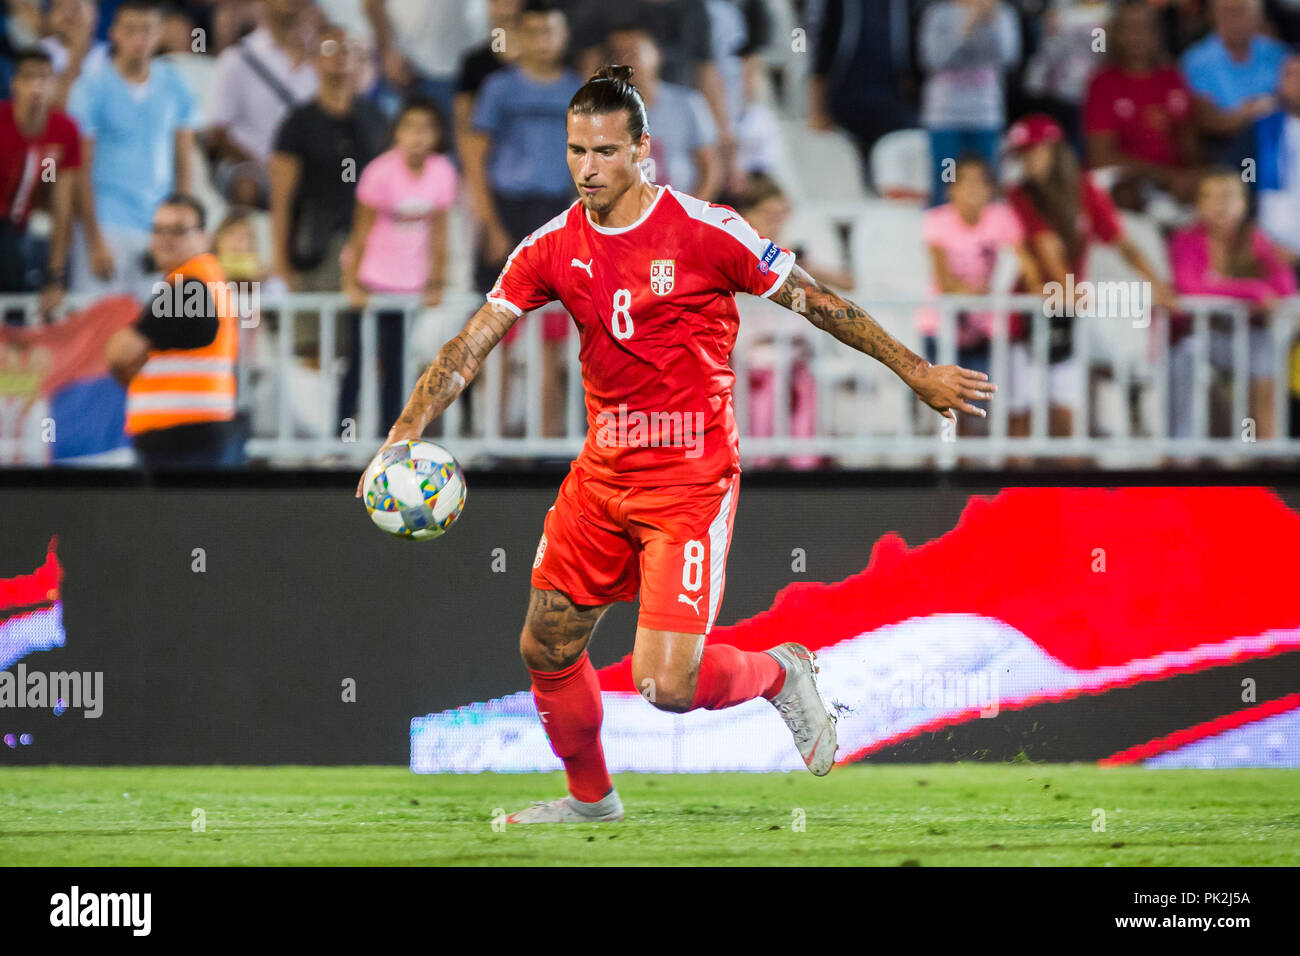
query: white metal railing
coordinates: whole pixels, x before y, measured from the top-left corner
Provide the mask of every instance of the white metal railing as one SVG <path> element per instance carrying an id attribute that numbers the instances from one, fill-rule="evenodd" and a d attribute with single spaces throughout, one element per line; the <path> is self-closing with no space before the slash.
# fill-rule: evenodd
<path id="1" fill-rule="evenodd" d="M 774 401 L 772 434 L 755 436 L 750 423 L 750 359 L 756 343 L 746 324 L 747 299 L 741 299 L 742 331 L 732 360 L 737 376 L 734 399 L 744 457 L 827 456 L 847 464 L 953 468 L 961 459 L 996 465 L 1020 457 L 1079 457 L 1105 467 L 1154 467 L 1169 459 L 1213 458 L 1228 466 L 1264 458 L 1300 460 L 1300 439 L 1290 438 L 1289 358 L 1300 323 L 1300 296 L 1281 301 L 1266 327 L 1272 364 L 1274 437 L 1245 438 L 1240 427 L 1249 409 L 1249 314 L 1243 302 L 1223 298 L 1183 297 L 1184 311 L 1192 315 L 1192 388 L 1180 401 L 1190 401 L 1191 435 L 1169 435 L 1170 369 L 1167 317 L 1157 309 L 1151 321 L 1088 317 L 1074 318 L 1074 356 L 1081 370 L 1075 391 L 1073 436 L 1056 438 L 1048 434 L 1048 319 L 1040 296 L 1002 295 L 860 301 L 888 328 L 919 352 L 913 319 L 917 307 L 938 307 L 937 362 L 955 362 L 957 312 L 962 309 L 992 310 L 991 379 L 1004 388 L 1010 371 L 1009 312 L 1030 315 L 1034 384 L 1029 436 L 1010 437 L 1008 402 L 991 401 L 986 435 L 957 437 L 885 368 L 791 315 L 761 333 L 770 346 L 770 395 L 787 396 L 798 349 L 808 357 L 816 388 L 817 420 L 813 435 L 791 436 L 789 402 Z M 337 421 L 336 398 L 343 365 L 336 355 L 335 318 L 351 309 L 341 294 L 303 292 L 261 302 L 261 314 L 243 321 L 239 374 L 241 405 L 253 418 L 247 456 L 287 467 L 326 463 L 363 466 L 380 442 L 378 359 L 378 312 L 400 312 L 406 330 L 402 390 L 408 395 L 423 367 L 483 301 L 476 293 L 453 293 L 436 309 L 425 310 L 410 296 L 371 297 L 360 321 L 361 367 L 357 422 Z M 578 454 L 587 431 L 575 331 L 561 345 L 564 368 L 563 420 L 558 434 L 547 434 L 543 420 L 543 326 L 537 313 L 525 320 L 509 355 L 500 347 L 490 355 L 471 393 L 448 408 L 437 431 L 463 462 L 485 463 L 495 458 L 562 458 Z M 1210 316 L 1227 315 L 1232 323 L 1232 434 L 1210 437 Z M 1113 434 L 1093 435 L 1091 370 L 1106 369 L 1122 396 Z M 313 356 L 295 355 L 295 336 L 285 323 L 314 332 Z M 21 307 L 34 315 L 35 297 L 0 297 L 0 310 Z M 522 407 L 522 422 L 506 422 L 511 406 Z"/>

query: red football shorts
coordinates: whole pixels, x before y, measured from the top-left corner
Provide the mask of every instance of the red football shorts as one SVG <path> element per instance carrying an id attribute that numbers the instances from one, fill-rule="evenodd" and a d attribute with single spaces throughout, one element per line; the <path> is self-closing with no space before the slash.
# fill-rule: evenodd
<path id="1" fill-rule="evenodd" d="M 562 592 L 578 605 L 596 605 L 633 600 L 640 593 L 639 627 L 706 635 L 712 626 L 723 596 L 726 558 L 731 539 L 740 477 L 734 473 L 712 483 L 655 487 L 617 486 L 596 478 L 574 465 L 560 488 L 555 504 L 548 512 L 532 570 L 532 586 Z"/>

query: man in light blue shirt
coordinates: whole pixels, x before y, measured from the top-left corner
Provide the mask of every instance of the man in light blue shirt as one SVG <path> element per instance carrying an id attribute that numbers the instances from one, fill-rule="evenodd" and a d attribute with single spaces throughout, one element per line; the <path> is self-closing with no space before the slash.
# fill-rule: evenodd
<path id="1" fill-rule="evenodd" d="M 492 147 L 488 167 L 489 183 L 498 194 L 513 197 L 542 194 L 569 196 L 573 190 L 564 152 L 554 149 L 554 144 L 565 137 L 565 121 L 569 100 L 582 84 L 576 73 L 561 69 L 544 78 L 531 73 L 525 65 L 500 70 L 488 78 L 480 91 L 471 120 L 474 130 L 490 135 Z"/>
<path id="2" fill-rule="evenodd" d="M 1288 51 L 1284 44 L 1260 32 L 1263 16 L 1261 0 L 1214 0 L 1212 13 L 1215 32 L 1184 52 L 1180 67 L 1195 96 L 1197 121 L 1202 133 L 1207 139 L 1207 150 L 1212 160 L 1237 168 L 1253 149 L 1252 124 L 1275 110 L 1274 96 Z"/>
<path id="3" fill-rule="evenodd" d="M 154 209 L 166 195 L 190 190 L 190 162 L 198 117 L 197 102 L 180 73 L 167 61 L 151 59 L 161 34 L 161 16 L 156 7 L 145 0 L 126 0 L 116 9 L 110 33 L 114 55 L 77 79 L 69 94 L 68 110 L 80 127 L 83 138 L 83 176 L 80 203 L 80 227 L 72 249 L 70 290 L 98 295 L 122 293 L 144 296 L 150 282 L 142 260 L 148 245 Z"/>

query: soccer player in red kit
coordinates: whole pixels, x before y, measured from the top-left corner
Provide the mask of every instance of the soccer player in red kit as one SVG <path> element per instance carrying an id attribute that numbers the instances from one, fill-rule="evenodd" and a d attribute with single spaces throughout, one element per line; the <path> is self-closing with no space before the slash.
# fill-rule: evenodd
<path id="1" fill-rule="evenodd" d="M 736 292 L 768 297 L 804 315 L 812 324 L 889 366 L 931 407 L 953 419 L 956 411 L 984 415 L 972 402 L 990 398 L 994 388 L 985 375 L 955 366 L 933 366 L 895 340 L 863 310 L 820 284 L 795 264 L 792 253 L 759 236 L 735 211 L 647 181 L 641 169 L 651 146 L 644 106 L 626 66 L 606 66 L 573 95 L 567 114 L 567 158 L 580 200 L 525 238 L 512 253 L 484 305 L 425 371 L 386 444 L 419 437 L 476 375 L 488 353 L 522 314 L 559 299 L 578 325 L 588 436 L 546 518 L 533 566 L 530 601 L 519 644 L 549 741 L 566 768 L 569 796 L 511 814 L 508 823 L 621 821 L 624 810 L 606 767 L 600 740 L 602 709 L 598 678 L 585 650 L 593 628 L 611 603 L 639 597 L 641 606 L 632 658 L 634 683 L 652 706 L 672 712 L 726 708 L 763 696 L 782 714 L 810 771 L 822 776 L 832 768 L 836 746 L 834 718 L 817 691 L 813 654 L 795 642 L 757 653 L 705 642 L 720 605 L 738 493 L 739 452 L 728 360 L 737 336 Z"/>

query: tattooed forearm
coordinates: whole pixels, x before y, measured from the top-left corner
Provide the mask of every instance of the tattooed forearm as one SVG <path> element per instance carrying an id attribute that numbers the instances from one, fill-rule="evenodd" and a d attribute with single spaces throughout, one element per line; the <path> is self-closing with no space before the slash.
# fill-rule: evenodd
<path id="1" fill-rule="evenodd" d="M 848 345 L 880 361 L 906 381 L 929 366 L 928 362 L 905 347 L 864 310 L 813 278 L 797 264 L 778 291 L 771 296 L 772 300 L 804 316 L 810 323 Z"/>
<path id="2" fill-rule="evenodd" d="M 489 304 L 481 307 L 459 334 L 445 344 L 421 377 L 399 419 L 399 424 L 418 427 L 421 431 L 451 404 L 478 373 L 484 360 L 518 318 L 511 312 Z"/>

